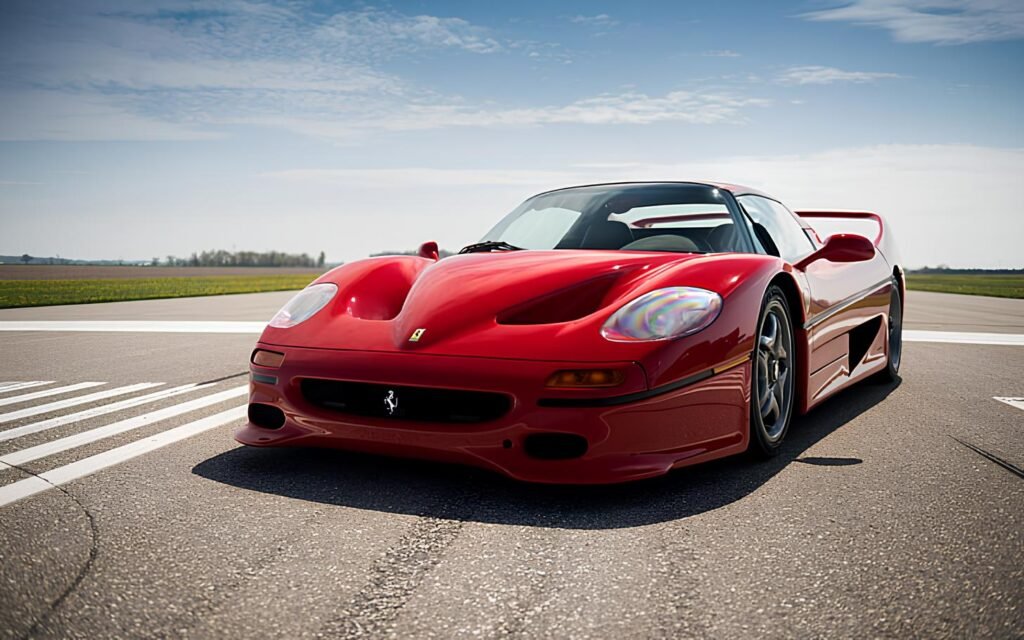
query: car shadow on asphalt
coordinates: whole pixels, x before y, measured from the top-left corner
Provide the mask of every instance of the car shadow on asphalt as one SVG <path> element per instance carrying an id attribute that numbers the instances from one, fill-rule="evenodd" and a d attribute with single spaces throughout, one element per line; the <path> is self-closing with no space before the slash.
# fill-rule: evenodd
<path id="1" fill-rule="evenodd" d="M 577 529 L 608 529 L 632 527 L 685 518 L 727 505 L 750 494 L 794 461 L 826 467 L 859 464 L 859 458 L 800 458 L 807 449 L 885 399 L 900 383 L 881 385 L 859 385 L 838 394 L 805 416 L 794 420 L 782 452 L 775 458 L 757 461 L 747 454 L 674 471 L 664 477 L 618 485 L 588 486 L 556 486 L 521 483 L 484 470 L 460 466 L 391 458 L 326 449 L 283 448 L 277 449 L 238 447 L 199 463 L 192 470 L 199 477 L 248 490 L 325 504 L 385 512 L 487 523 Z"/>

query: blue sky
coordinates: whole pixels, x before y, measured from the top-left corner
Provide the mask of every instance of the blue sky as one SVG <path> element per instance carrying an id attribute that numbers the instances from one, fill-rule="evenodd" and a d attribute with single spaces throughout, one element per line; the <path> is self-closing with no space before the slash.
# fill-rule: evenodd
<path id="1" fill-rule="evenodd" d="M 1018 0 L 811 0 L 792 2 L 375 2 L 150 1 L 4 2 L 0 14 L 0 253 L 97 258 L 145 258 L 215 248 L 326 251 L 330 260 L 351 260 L 385 248 L 409 248 L 431 238 L 452 249 L 477 239 L 498 217 L 537 190 L 581 182 L 630 179 L 716 179 L 754 184 L 799 207 L 875 208 L 890 217 L 909 265 L 1024 266 L 1017 240 L 1024 235 L 1015 187 L 1024 173 L 1024 4 Z"/>

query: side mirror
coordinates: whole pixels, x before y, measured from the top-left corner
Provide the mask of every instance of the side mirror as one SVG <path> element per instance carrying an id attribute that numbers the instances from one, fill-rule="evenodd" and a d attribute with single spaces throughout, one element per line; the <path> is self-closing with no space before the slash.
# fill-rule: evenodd
<path id="1" fill-rule="evenodd" d="M 437 242 L 433 241 L 427 241 L 420 245 L 418 252 L 418 256 L 436 261 L 439 259 L 439 248 Z"/>
<path id="2" fill-rule="evenodd" d="M 829 237 L 821 248 L 793 265 L 795 269 L 803 270 L 817 260 L 824 259 L 830 262 L 844 263 L 868 261 L 874 257 L 876 249 L 873 243 L 868 239 L 862 236 L 854 234 L 837 234 Z"/>

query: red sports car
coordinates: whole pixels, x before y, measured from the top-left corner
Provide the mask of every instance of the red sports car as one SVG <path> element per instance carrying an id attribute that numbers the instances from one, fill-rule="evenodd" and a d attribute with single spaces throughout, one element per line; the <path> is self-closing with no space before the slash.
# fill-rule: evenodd
<path id="1" fill-rule="evenodd" d="M 604 184 L 560 189 L 533 196 L 504 218 L 481 241 L 439 261 L 435 242 L 422 245 L 419 256 L 377 257 L 346 264 L 323 275 L 282 308 L 263 333 L 251 358 L 249 421 L 235 436 L 240 443 L 256 446 L 320 446 L 479 465 L 525 481 L 560 483 L 609 483 L 661 475 L 675 468 L 751 450 L 768 456 L 778 453 L 793 418 L 839 390 L 867 377 L 895 378 L 900 364 L 904 275 L 880 216 L 866 212 L 791 212 L 781 202 L 753 189 L 727 184 L 669 182 Z M 810 223 L 839 230 L 869 226 L 873 238 L 841 232 L 822 241 Z"/>

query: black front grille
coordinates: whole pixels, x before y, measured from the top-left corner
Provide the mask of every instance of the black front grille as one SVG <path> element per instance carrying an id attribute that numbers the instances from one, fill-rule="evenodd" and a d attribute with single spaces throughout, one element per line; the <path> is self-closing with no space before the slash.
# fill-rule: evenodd
<path id="1" fill-rule="evenodd" d="M 388 385 L 317 379 L 303 379 L 301 383 L 301 390 L 306 400 L 316 406 L 346 414 L 401 420 L 455 423 L 475 423 L 493 420 L 507 413 L 511 407 L 510 397 L 499 393 Z"/>

